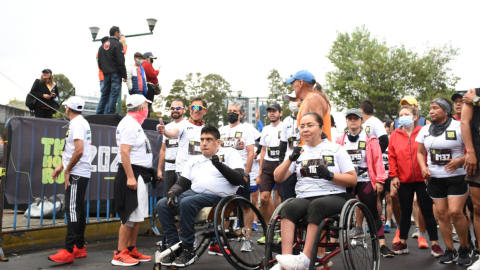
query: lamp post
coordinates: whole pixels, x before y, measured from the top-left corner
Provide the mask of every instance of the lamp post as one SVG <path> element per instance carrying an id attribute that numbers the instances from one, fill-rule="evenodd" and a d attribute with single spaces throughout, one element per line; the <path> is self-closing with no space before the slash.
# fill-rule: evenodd
<path id="1" fill-rule="evenodd" d="M 135 37 L 139 36 L 152 35 L 156 24 L 157 20 L 153 18 L 148 18 L 147 21 L 149 27 L 150 33 L 135 34 L 129 35 L 125 35 L 126 39 L 128 37 Z M 100 39 L 96 39 L 97 36 L 100 29 L 101 28 L 97 27 L 94 26 L 89 28 L 92 36 L 93 42 L 100 41 L 102 40 Z M 121 97 L 121 90 L 117 100 L 117 113 L 121 115 L 121 106 L 122 108 L 121 102 L 122 98 Z"/>
<path id="2" fill-rule="evenodd" d="M 242 91 L 240 90 L 237 91 L 238 99 L 245 99 L 247 100 L 252 99 L 256 99 L 256 107 L 258 110 L 259 106 L 259 99 L 262 99 L 267 100 L 271 98 L 267 97 L 242 97 Z M 277 96 L 279 92 L 275 90 L 274 92 L 275 96 Z M 256 125 L 257 129 L 258 127 L 258 122 Z M 248 106 L 246 107 L 247 111 L 248 111 Z M 265 124 L 266 122 L 266 115 L 265 117 Z M 257 122 L 256 120 L 255 122 Z M 276 94 L 275 92 L 276 91 Z"/>

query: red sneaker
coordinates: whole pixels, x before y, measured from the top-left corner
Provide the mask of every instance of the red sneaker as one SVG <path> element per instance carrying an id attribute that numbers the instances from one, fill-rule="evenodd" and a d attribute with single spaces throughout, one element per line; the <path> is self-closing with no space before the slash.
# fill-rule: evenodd
<path id="1" fill-rule="evenodd" d="M 210 246 L 209 249 L 208 254 L 211 255 L 223 256 L 223 254 L 220 249 L 218 243 L 214 246 Z M 231 254 L 230 252 L 227 248 L 225 248 L 227 255 L 231 256 L 229 255 Z"/>
<path id="2" fill-rule="evenodd" d="M 86 247 L 85 246 L 81 249 L 78 249 L 76 245 L 74 245 L 73 254 L 75 259 L 76 258 L 83 258 L 87 257 Z"/>
<path id="3" fill-rule="evenodd" d="M 152 256 L 147 256 L 142 254 L 138 251 L 136 247 L 129 253 L 131 257 L 140 261 L 141 262 L 147 262 L 151 261 Z"/>
<path id="4" fill-rule="evenodd" d="M 406 254 L 410 253 L 409 252 L 407 245 L 403 243 L 399 242 L 393 246 L 392 251 L 393 252 L 397 255 Z"/>
<path id="5" fill-rule="evenodd" d="M 74 254 L 69 252 L 65 249 L 62 249 L 58 251 L 57 254 L 49 256 L 48 259 L 55 262 L 60 263 L 70 263 L 74 262 Z"/>
<path id="6" fill-rule="evenodd" d="M 123 266 L 131 266 L 139 264 L 140 261 L 131 257 L 129 253 L 128 249 L 124 249 L 118 253 L 116 252 L 118 251 L 114 251 L 114 256 L 112 261 L 111 262 L 112 265 Z"/>
<path id="7" fill-rule="evenodd" d="M 444 251 L 443 250 L 438 244 L 433 244 L 435 245 L 432 245 L 431 251 L 431 255 L 437 258 L 442 256 L 444 255 Z"/>

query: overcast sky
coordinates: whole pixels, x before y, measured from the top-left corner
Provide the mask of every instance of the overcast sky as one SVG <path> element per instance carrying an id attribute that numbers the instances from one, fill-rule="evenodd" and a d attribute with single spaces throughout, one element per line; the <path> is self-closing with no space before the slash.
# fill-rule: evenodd
<path id="1" fill-rule="evenodd" d="M 90 26 L 100 27 L 99 38 L 108 35 L 109 28 L 114 25 L 120 26 L 122 33 L 127 35 L 148 32 L 146 19 L 152 17 L 158 20 L 153 35 L 128 39 L 127 66 L 133 64 L 133 53 L 151 51 L 158 58 L 153 67 L 162 66 L 159 80 L 165 94 L 169 91 L 174 80 L 184 78 L 187 73 L 220 74 L 231 84 L 234 91 L 242 90 L 244 96 L 268 96 L 268 84 L 267 77 L 271 69 L 278 69 L 283 78 L 305 68 L 311 71 L 320 82 L 324 82 L 326 72 L 334 68 L 326 57 L 338 32 L 350 32 L 356 27 L 365 24 L 372 34 L 387 41 L 388 46 L 402 44 L 419 52 L 424 52 L 426 43 L 438 45 L 450 42 L 460 48 L 460 56 L 451 66 L 453 73 L 461 78 L 456 89 L 467 89 L 479 86 L 480 41 L 478 12 L 480 8 L 480 1 L 278 1 L 74 1 L 14 1 L 0 0 L 0 71 L 22 87 L 23 91 L 0 74 L 0 104 L 6 104 L 12 98 L 24 100 L 34 81 L 45 67 L 66 75 L 75 86 L 78 94 L 86 95 L 99 90 L 98 71 L 95 56 L 100 43 L 91 41 Z"/>

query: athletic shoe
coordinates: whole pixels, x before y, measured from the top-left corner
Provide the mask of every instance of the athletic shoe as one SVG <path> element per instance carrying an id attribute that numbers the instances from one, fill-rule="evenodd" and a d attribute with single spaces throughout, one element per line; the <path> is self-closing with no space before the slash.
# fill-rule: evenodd
<path id="1" fill-rule="evenodd" d="M 185 267 L 191 265 L 196 261 L 197 257 L 196 253 L 195 253 L 194 249 L 188 250 L 190 249 L 184 248 L 181 253 L 179 257 L 172 262 L 172 266 L 181 267 Z"/>
<path id="2" fill-rule="evenodd" d="M 451 224 L 452 226 L 452 234 L 457 234 L 456 230 L 453 223 Z"/>
<path id="3" fill-rule="evenodd" d="M 272 270 L 286 270 L 278 263 L 271 268 L 269 269 Z"/>
<path id="4" fill-rule="evenodd" d="M 302 254 L 297 255 L 293 255 L 289 254 L 290 255 L 277 255 L 276 258 L 278 262 L 281 266 L 287 270 L 306 270 L 304 263 L 304 258 Z"/>
<path id="5" fill-rule="evenodd" d="M 240 229 L 240 222 L 237 218 L 236 224 L 234 228 L 234 230 L 236 230 Z"/>
<path id="6" fill-rule="evenodd" d="M 380 251 L 382 256 L 386 258 L 393 258 L 394 256 L 394 252 L 392 252 L 386 245 L 382 245 L 384 246 L 381 246 Z"/>
<path id="7" fill-rule="evenodd" d="M 393 240 L 392 242 L 394 245 L 400 242 L 400 230 L 396 230 L 396 235 Z"/>
<path id="8" fill-rule="evenodd" d="M 279 235 L 275 235 L 274 238 L 275 241 L 276 239 L 278 244 L 279 243 L 281 242 L 281 236 Z"/>
<path id="9" fill-rule="evenodd" d="M 258 231 L 258 226 L 257 222 L 253 222 L 252 229 L 254 231 Z"/>
<path id="10" fill-rule="evenodd" d="M 459 239 L 459 238 L 458 234 L 454 233 L 456 234 L 452 234 L 452 238 L 454 242 L 460 242 Z"/>
<path id="11" fill-rule="evenodd" d="M 265 244 L 265 236 L 264 236 L 256 241 L 259 243 L 260 244 Z"/>
<path id="12" fill-rule="evenodd" d="M 420 232 L 418 227 L 416 227 L 412 235 L 412 238 L 418 238 L 420 236 Z"/>
<path id="13" fill-rule="evenodd" d="M 418 240 L 419 249 L 428 249 L 429 247 L 429 246 L 425 238 L 421 236 L 420 237 L 419 235 Z"/>
<path id="14" fill-rule="evenodd" d="M 243 239 L 243 244 L 241 248 L 241 252 L 249 252 L 253 251 L 253 243 L 251 239 Z"/>
<path id="15" fill-rule="evenodd" d="M 408 254 L 409 252 L 409 250 L 406 244 L 399 242 L 395 244 L 392 249 L 392 252 L 397 255 Z"/>
<path id="16" fill-rule="evenodd" d="M 370 231 L 368 225 L 366 231 L 368 234 Z"/>
<path id="17" fill-rule="evenodd" d="M 218 243 L 214 245 L 210 245 L 208 253 L 209 255 L 218 256 L 223 256 L 223 253 L 222 253 L 218 244 Z M 232 255 L 231 254 L 230 252 L 226 247 L 225 249 L 228 256 Z"/>
<path id="18" fill-rule="evenodd" d="M 391 222 L 391 228 L 397 228 L 398 227 L 397 223 L 393 220 Z"/>
<path id="19" fill-rule="evenodd" d="M 130 252 L 130 256 L 135 259 L 139 260 L 141 262 L 147 262 L 151 261 L 152 256 L 147 256 L 140 253 L 136 247 L 134 247 L 134 249 Z"/>
<path id="20" fill-rule="evenodd" d="M 391 231 L 391 227 L 388 225 L 384 225 L 384 233 L 390 233 Z"/>
<path id="21" fill-rule="evenodd" d="M 440 257 L 444 255 L 444 251 L 443 250 L 438 244 L 433 244 L 435 245 L 432 245 L 431 251 L 431 255 L 435 257 L 436 258 Z"/>
<path id="22" fill-rule="evenodd" d="M 117 253 L 117 251 L 114 251 L 114 256 L 112 261 L 111 262 L 112 265 L 123 266 L 131 266 L 139 264 L 140 261 L 131 257 L 129 253 L 128 249 L 123 249 L 123 250 Z"/>
<path id="23" fill-rule="evenodd" d="M 78 249 L 76 245 L 74 245 L 73 254 L 74 254 L 74 258 L 82 258 L 87 257 L 86 247 L 85 246 L 81 249 Z"/>
<path id="24" fill-rule="evenodd" d="M 54 255 L 49 256 L 48 259 L 55 262 L 60 263 L 70 263 L 74 262 L 74 254 L 69 252 L 65 249 L 61 249 Z"/>
<path id="25" fill-rule="evenodd" d="M 350 234 L 350 238 L 357 239 L 355 238 L 360 238 L 364 237 L 364 232 L 362 227 L 358 226 L 357 226 L 351 230 Z"/>
<path id="26" fill-rule="evenodd" d="M 469 267 L 468 266 L 467 270 L 480 270 L 480 255 L 476 255 L 477 259 L 477 261 Z"/>
<path id="27" fill-rule="evenodd" d="M 318 262 L 316 262 L 315 265 L 315 269 L 318 270 L 323 270 L 324 268 L 323 264 L 321 264 Z M 327 260 L 326 264 L 329 268 L 333 266 L 333 262 L 329 260 Z"/>
<path id="28" fill-rule="evenodd" d="M 327 255 L 334 251 L 337 247 L 325 247 L 325 254 Z"/>
<path id="29" fill-rule="evenodd" d="M 472 264 L 473 249 L 472 251 L 469 247 L 461 246 L 459 248 L 458 254 L 457 265 L 463 265 L 468 266 Z"/>
<path id="30" fill-rule="evenodd" d="M 161 259 L 161 265 L 166 266 L 171 266 L 173 262 L 176 258 L 180 255 L 181 249 L 178 249 L 171 253 L 167 256 Z"/>
<path id="31" fill-rule="evenodd" d="M 447 247 L 445 250 L 445 251 L 444 255 L 439 258 L 439 261 L 440 263 L 449 264 L 453 262 L 456 262 L 458 258 L 458 254 L 456 250 L 453 250 Z"/>

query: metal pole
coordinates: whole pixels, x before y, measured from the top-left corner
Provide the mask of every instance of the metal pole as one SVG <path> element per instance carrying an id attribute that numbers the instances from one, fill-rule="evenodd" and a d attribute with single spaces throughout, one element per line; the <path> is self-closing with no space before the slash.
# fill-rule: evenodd
<path id="1" fill-rule="evenodd" d="M 0 185 L 0 261 L 7 262 L 9 259 L 5 257 L 2 247 L 3 242 L 2 229 L 3 211 L 3 207 L 4 187 L 6 179 L 6 168 L 8 157 L 7 151 L 8 147 L 8 128 L 6 125 L 3 135 L 4 145 L 3 152 L 3 156 L 2 167 L 0 170 L 2 173 L 0 174 L 1 178 Z"/>
<path id="2" fill-rule="evenodd" d="M 258 110 L 259 114 L 259 118 L 260 118 L 259 103 L 259 98 L 257 95 L 256 100 L 256 110 Z M 258 121 L 259 120 L 255 119 L 256 121 L 256 126 L 258 130 Z"/>
<path id="3" fill-rule="evenodd" d="M 122 82 L 120 93 L 117 100 L 117 114 L 119 114 L 119 116 L 122 112 L 122 93 L 123 83 L 123 79 Z"/>
<path id="4" fill-rule="evenodd" d="M 125 35 L 126 38 L 131 37 L 143 36 L 147 35 L 151 35 L 154 33 L 152 32 L 150 33 L 135 34 L 129 35 Z M 91 41 L 96 42 L 101 41 L 101 39 L 94 39 Z"/>

